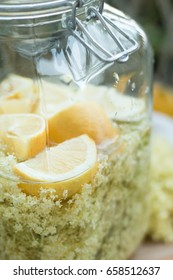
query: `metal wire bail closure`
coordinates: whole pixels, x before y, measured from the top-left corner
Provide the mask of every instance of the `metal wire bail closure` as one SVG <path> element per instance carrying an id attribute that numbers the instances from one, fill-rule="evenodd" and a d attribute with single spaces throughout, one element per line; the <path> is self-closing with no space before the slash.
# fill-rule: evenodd
<path id="1" fill-rule="evenodd" d="M 112 21 L 102 14 L 104 5 L 104 0 L 100 0 L 99 11 L 94 7 L 89 7 L 87 20 L 95 18 L 97 20 L 99 20 L 107 32 L 111 37 L 115 43 L 115 50 L 118 46 L 119 51 L 113 54 L 104 48 L 101 44 L 97 42 L 94 38 L 86 29 L 84 25 L 81 20 L 76 17 L 76 9 L 83 6 L 85 0 L 77 0 L 72 6 L 72 16 L 71 21 L 67 23 L 68 28 L 75 38 L 76 38 L 87 48 L 89 48 L 92 53 L 101 60 L 105 62 L 112 62 L 116 61 L 121 62 L 125 62 L 129 59 L 129 55 L 136 51 L 139 46 L 136 40 L 135 40 L 125 32 L 121 29 Z M 127 40 L 130 42 L 131 47 L 125 47 L 121 41 L 118 37 L 117 32 Z M 86 35 L 87 41 L 79 35 L 79 31 L 81 31 Z M 116 30 L 115 34 L 112 30 Z M 99 50 L 100 54 L 96 51 Z"/>

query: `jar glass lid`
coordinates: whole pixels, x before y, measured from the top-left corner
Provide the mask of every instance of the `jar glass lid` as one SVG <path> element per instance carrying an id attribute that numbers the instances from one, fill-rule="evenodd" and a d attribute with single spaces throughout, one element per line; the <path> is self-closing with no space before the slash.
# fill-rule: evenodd
<path id="1" fill-rule="evenodd" d="M 48 38 L 58 38 L 58 33 L 62 33 L 67 29 L 68 34 L 73 36 L 78 41 L 86 48 L 90 50 L 97 58 L 104 62 L 109 63 L 116 61 L 125 62 L 129 59 L 129 55 L 138 49 L 138 44 L 136 40 L 126 32 L 123 31 L 123 28 L 119 27 L 119 17 L 115 23 L 102 14 L 103 10 L 104 0 L 50 0 L 42 2 L 38 1 L 33 3 L 33 1 L 17 4 L 11 4 L 17 0 L 12 0 L 8 3 L 4 4 L 0 4 L 0 35 L 14 38 L 31 39 L 35 45 L 37 39 L 52 41 Z M 110 42 L 109 46 L 104 47 L 104 41 Z M 99 36 L 100 41 L 95 39 L 97 34 L 101 34 Z M 24 47 L 29 42 L 24 41 Z"/>
<path id="2" fill-rule="evenodd" d="M 31 0 L 6 0 L 0 2 L 0 36 L 13 37 L 15 32 L 15 37 L 29 37 L 31 32 L 30 29 L 34 27 L 36 33 L 40 36 L 44 36 L 49 33 L 54 33 L 56 29 L 59 31 L 64 30 L 63 21 L 68 17 L 72 15 L 74 8 L 77 16 L 85 18 L 85 9 L 91 5 L 97 7 L 99 6 L 100 0 L 35 0 L 37 1 Z"/>

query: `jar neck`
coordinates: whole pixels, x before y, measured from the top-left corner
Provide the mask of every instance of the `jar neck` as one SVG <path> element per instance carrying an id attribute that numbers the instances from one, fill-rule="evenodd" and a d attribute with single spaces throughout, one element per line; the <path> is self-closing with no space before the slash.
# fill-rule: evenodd
<path id="1" fill-rule="evenodd" d="M 49 0 L 42 1 L 40 0 L 36 2 L 29 0 L 19 4 L 15 0 L 5 4 L 0 4 L 0 37 L 33 38 L 33 30 L 36 37 L 46 37 L 55 33 L 63 31 L 67 28 L 66 23 L 67 19 L 76 16 L 82 20 L 86 19 L 87 10 L 90 6 L 94 6 L 98 9 L 102 2 L 104 1 L 100 0 L 57 0 L 47 1 Z"/>

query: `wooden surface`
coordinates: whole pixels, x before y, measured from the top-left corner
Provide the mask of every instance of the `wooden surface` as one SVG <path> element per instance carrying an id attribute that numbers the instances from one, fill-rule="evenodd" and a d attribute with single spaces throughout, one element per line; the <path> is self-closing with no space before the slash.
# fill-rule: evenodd
<path id="1" fill-rule="evenodd" d="M 173 260 L 173 244 L 166 244 L 156 243 L 146 242 L 139 248 L 131 258 L 131 259 L 136 260 Z"/>

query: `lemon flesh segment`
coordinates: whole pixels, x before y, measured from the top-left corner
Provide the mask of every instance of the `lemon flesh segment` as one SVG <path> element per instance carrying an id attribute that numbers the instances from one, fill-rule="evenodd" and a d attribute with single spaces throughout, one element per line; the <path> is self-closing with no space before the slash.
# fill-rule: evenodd
<path id="1" fill-rule="evenodd" d="M 64 141 L 81 135 L 86 134 L 95 141 L 96 144 L 99 144 L 110 139 L 114 138 L 118 134 L 117 130 L 113 127 L 112 123 L 105 112 L 100 106 L 93 102 L 79 102 L 74 104 L 63 110 L 59 111 L 52 116 L 48 117 L 49 137 L 51 142 L 60 143 Z"/>
<path id="2" fill-rule="evenodd" d="M 14 173 L 20 178 L 21 182 L 19 186 L 26 194 L 38 196 L 40 192 L 40 188 L 49 189 L 54 189 L 57 196 L 62 199 L 64 192 L 67 192 L 67 196 L 70 197 L 74 194 L 80 192 L 83 185 L 86 183 L 90 182 L 93 178 L 97 171 L 97 153 L 96 146 L 93 140 L 86 135 L 82 135 L 82 136 L 68 140 L 56 146 L 48 148 L 33 158 L 21 163 L 17 163 L 14 167 Z"/>
<path id="3" fill-rule="evenodd" d="M 25 78 L 17 75 L 11 74 L 0 84 L 0 114 L 4 114 L 23 113 L 29 113 L 33 112 L 35 108 L 39 98 L 37 97 L 39 96 L 35 85 L 33 80 L 29 78 Z"/>
<path id="4" fill-rule="evenodd" d="M 97 87 L 93 85 L 87 85 L 82 91 L 83 98 L 86 100 L 96 102 L 103 108 L 108 115 L 110 119 L 114 120 L 125 121 L 137 121 L 141 119 L 143 115 L 146 111 L 146 105 L 145 100 L 141 98 L 137 98 L 130 96 L 125 95 L 119 92 L 114 88 L 108 88 L 103 86 Z"/>
<path id="5" fill-rule="evenodd" d="M 5 149 L 7 153 L 14 153 L 18 161 L 23 161 L 34 156 L 44 149 L 46 145 L 46 131 L 45 120 L 41 117 L 37 115 L 33 114 L 4 114 L 0 116 L 0 135 L 1 143 L 5 145 Z"/>
<path id="6" fill-rule="evenodd" d="M 54 84 L 46 81 L 42 81 L 41 86 L 41 93 L 42 101 L 37 108 L 36 113 L 40 114 L 44 116 L 50 117 L 56 113 L 58 111 L 60 111 L 68 107 L 76 102 L 78 95 L 75 88 L 59 84 Z"/>

